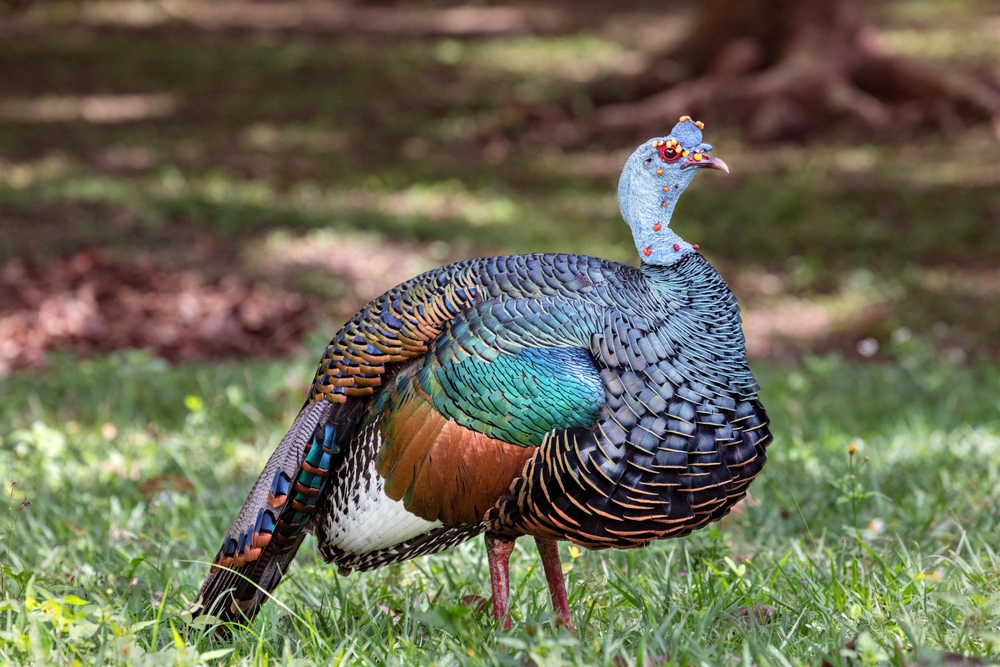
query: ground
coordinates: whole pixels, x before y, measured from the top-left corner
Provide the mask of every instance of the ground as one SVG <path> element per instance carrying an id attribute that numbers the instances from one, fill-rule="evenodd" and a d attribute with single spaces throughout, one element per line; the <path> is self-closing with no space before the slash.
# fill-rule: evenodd
<path id="1" fill-rule="evenodd" d="M 415 29 L 388 12 L 358 35 L 295 22 L 213 27 L 189 3 L 43 3 L 0 24 L 0 357 L 0 473 L 10 487 L 11 518 L 1 528 L 0 657 L 16 664 L 295 664 L 751 664 L 905 664 L 946 651 L 1000 658 L 997 508 L 1000 483 L 1000 310 L 1000 145 L 990 125 L 885 144 L 833 131 L 806 144 L 748 144 L 734 128 L 708 126 L 706 136 L 734 173 L 700 175 L 678 206 L 675 227 L 721 269 L 743 304 L 752 362 L 777 434 L 767 467 L 738 513 L 696 535 L 633 552 L 563 552 L 579 637 L 551 626 L 543 578 L 529 544 L 515 551 L 514 631 L 496 633 L 476 603 L 489 589 L 482 543 L 377 572 L 342 578 L 318 561 L 310 542 L 252 630 L 222 642 L 189 621 L 188 608 L 224 529 L 302 400 L 315 359 L 336 327 L 369 297 L 427 267 L 479 254 L 557 250 L 635 261 L 614 201 L 616 173 L 640 136 L 582 136 L 593 88 L 608 96 L 660 49 L 684 17 L 635 2 L 598 21 L 561 8 L 524 18 L 526 30 L 487 37 Z M 1000 60 L 1000 18 L 986 6 L 902 1 L 882 4 L 875 19 L 887 48 L 982 69 Z M 748 623 L 740 608 L 769 605 L 767 623 Z"/>

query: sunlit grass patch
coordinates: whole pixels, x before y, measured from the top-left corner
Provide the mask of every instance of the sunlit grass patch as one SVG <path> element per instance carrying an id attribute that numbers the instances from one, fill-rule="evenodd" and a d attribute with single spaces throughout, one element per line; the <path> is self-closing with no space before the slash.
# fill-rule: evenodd
<path id="1" fill-rule="evenodd" d="M 636 74 L 644 64 L 643 54 L 625 49 L 616 41 L 591 35 L 573 35 L 562 37 L 540 37 L 528 36 L 493 40 L 465 45 L 452 39 L 438 42 L 435 52 L 437 59 L 450 64 L 469 63 L 526 76 L 543 76 L 563 78 L 580 82 L 588 81 L 602 74 Z"/>
<path id="2" fill-rule="evenodd" d="M 268 152 L 285 151 L 335 152 L 343 150 L 348 145 L 348 137 L 345 132 L 298 124 L 278 126 L 267 123 L 257 123 L 246 129 L 242 134 L 241 141 L 244 147 L 248 149 Z"/>
<path id="3" fill-rule="evenodd" d="M 0 103 L 0 120 L 20 122 L 48 123 L 80 120 L 96 124 L 112 124 L 168 116 L 172 113 L 176 105 L 171 96 L 164 94 L 132 94 L 122 95 L 67 97 L 45 96 L 35 99 L 11 99 Z"/>
<path id="4" fill-rule="evenodd" d="M 70 170 L 70 161 L 62 156 L 50 155 L 37 160 L 10 162 L 6 161 L 0 161 L 0 181 L 3 187 L 15 190 L 21 190 L 65 177 Z"/>
<path id="5" fill-rule="evenodd" d="M 477 540 L 441 555 L 343 579 L 319 561 L 310 541 L 254 626 L 223 641 L 189 617 L 193 597 L 223 530 L 299 404 L 313 361 L 171 367 L 135 352 L 80 362 L 55 356 L 51 372 L 12 375 L 0 385 L 0 475 L 18 483 L 9 499 L 18 521 L 0 523 L 6 597 L 0 604 L 0 658 L 14 662 L 98 661 L 108 664 L 293 664 L 294 660 L 340 664 L 507 664 L 530 659 L 542 664 L 719 664 L 748 659 L 756 664 L 893 663 L 916 646 L 998 657 L 996 609 L 1000 599 L 996 504 L 1000 487 L 1000 373 L 993 367 L 962 369 L 914 339 L 894 347 L 892 364 L 853 365 L 834 357 L 813 358 L 791 371 L 756 365 L 777 438 L 750 502 L 726 520 L 686 538 L 631 552 L 595 552 L 562 548 L 572 609 L 583 632 L 575 636 L 552 627 L 547 590 L 530 542 L 520 544 L 513 557 L 515 630 L 497 633 L 476 605 L 490 594 L 483 545 Z M 749 623 L 751 613 L 768 621 Z"/>
<path id="6" fill-rule="evenodd" d="M 111 177 L 87 177 L 65 180 L 50 190 L 50 195 L 101 201 L 117 201 L 125 203 L 166 202 L 181 200 L 198 200 L 214 206 L 254 207 L 274 211 L 288 210 L 306 214 L 332 216 L 362 213 L 398 218 L 418 218 L 435 221 L 458 220 L 473 227 L 512 224 L 523 212 L 514 198 L 487 191 L 471 191 L 460 181 L 452 179 L 435 183 L 417 183 L 400 190 L 384 187 L 375 179 L 371 186 L 358 188 L 324 187 L 312 181 L 303 181 L 286 190 L 269 181 L 242 179 L 221 171 L 200 175 L 186 174 L 175 168 L 166 168 L 152 178 L 126 179 Z M 43 178 L 50 181 L 56 177 L 55 166 L 42 165 L 37 168 L 38 176 L 24 177 L 29 185 Z"/>
<path id="7" fill-rule="evenodd" d="M 914 56 L 931 60 L 939 60 L 963 62 L 975 61 L 984 62 L 995 62 L 1000 55 L 1000 17 L 994 17 L 963 30 L 957 30 L 953 27 L 945 28 L 905 28 L 883 31 L 880 36 L 880 41 L 887 52 L 910 57 Z"/>

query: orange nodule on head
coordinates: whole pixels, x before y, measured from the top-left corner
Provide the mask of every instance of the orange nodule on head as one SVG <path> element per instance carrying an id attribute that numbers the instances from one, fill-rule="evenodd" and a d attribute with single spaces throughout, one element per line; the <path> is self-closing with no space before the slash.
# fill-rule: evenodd
<path id="1" fill-rule="evenodd" d="M 656 223 L 655 225 L 654 223 L 653 229 L 654 231 L 658 231 L 661 229 L 661 225 L 660 223 Z"/>
<path id="2" fill-rule="evenodd" d="M 648 247 L 644 248 L 643 253 L 646 257 L 652 254 L 652 251 L 651 247 Z"/>

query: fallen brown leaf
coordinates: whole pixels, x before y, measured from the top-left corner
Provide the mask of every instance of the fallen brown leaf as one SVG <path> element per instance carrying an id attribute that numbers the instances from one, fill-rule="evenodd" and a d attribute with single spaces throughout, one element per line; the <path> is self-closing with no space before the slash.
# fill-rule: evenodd
<path id="1" fill-rule="evenodd" d="M 175 362 L 198 358 L 237 357 L 260 357 L 291 352 L 298 344 L 311 322 L 304 297 L 231 275 L 213 280 L 196 271 L 174 271 L 147 263 L 128 263 L 105 260 L 86 250 L 69 259 L 38 265 L 15 259 L 0 269 L 0 375 L 16 368 L 40 365 L 47 349 L 69 349 L 80 354 L 140 347 Z"/>

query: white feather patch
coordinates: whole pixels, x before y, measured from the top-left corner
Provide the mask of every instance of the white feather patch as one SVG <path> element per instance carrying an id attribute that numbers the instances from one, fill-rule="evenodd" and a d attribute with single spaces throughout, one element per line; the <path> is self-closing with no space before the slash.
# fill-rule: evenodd
<path id="1" fill-rule="evenodd" d="M 393 547 L 443 525 L 440 521 L 430 522 L 407 511 L 402 502 L 391 499 L 384 493 L 384 481 L 375 469 L 375 453 L 380 449 L 382 438 L 378 425 L 372 424 L 349 446 L 350 453 L 334 477 L 339 482 L 338 487 L 332 490 L 331 509 L 326 518 L 326 544 L 337 548 L 348 554 L 361 554 Z"/>

